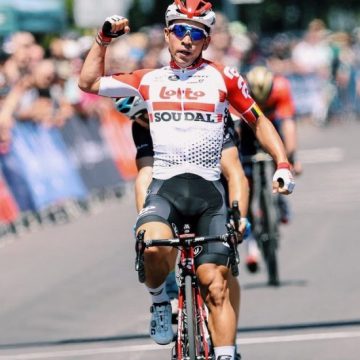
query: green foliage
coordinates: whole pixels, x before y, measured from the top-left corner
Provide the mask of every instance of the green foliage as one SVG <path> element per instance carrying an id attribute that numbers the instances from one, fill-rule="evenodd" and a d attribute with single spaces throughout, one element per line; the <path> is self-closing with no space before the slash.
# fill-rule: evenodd
<path id="1" fill-rule="evenodd" d="M 74 0 L 65 0 L 65 5 L 67 16 L 70 26 L 73 26 L 74 22 L 73 11 L 74 4 Z"/>

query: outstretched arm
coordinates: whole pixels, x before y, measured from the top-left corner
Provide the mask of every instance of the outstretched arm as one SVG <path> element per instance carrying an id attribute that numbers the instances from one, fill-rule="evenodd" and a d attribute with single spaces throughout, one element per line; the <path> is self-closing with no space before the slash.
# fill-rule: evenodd
<path id="1" fill-rule="evenodd" d="M 263 115 L 260 115 L 256 122 L 248 123 L 254 132 L 256 137 L 261 145 L 273 158 L 276 164 L 284 163 L 288 163 L 288 161 L 284 145 L 281 139 L 271 121 Z"/>
<path id="2" fill-rule="evenodd" d="M 273 178 L 273 192 L 278 192 L 286 195 L 291 193 L 295 185 L 290 169 L 290 165 L 286 153 L 284 145 L 279 135 L 270 120 L 261 114 L 255 122 L 248 123 L 254 132 L 260 144 L 273 158 L 277 165 L 277 169 Z M 282 181 L 281 185 L 279 181 Z"/>
<path id="3" fill-rule="evenodd" d="M 240 212 L 242 217 L 246 217 L 248 212 L 249 194 L 249 185 L 241 164 L 239 158 L 237 147 L 233 146 L 223 150 L 221 160 L 221 168 L 222 172 L 226 179 L 228 183 L 229 193 L 229 204 L 232 204 L 233 201 L 238 201 L 239 205 Z"/>

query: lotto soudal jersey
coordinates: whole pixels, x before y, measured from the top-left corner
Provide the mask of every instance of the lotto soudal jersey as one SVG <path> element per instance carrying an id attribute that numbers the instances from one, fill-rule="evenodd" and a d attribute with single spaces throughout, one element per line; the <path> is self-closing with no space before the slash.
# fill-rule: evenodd
<path id="1" fill-rule="evenodd" d="M 222 66 L 202 59 L 194 66 L 184 69 L 179 68 L 173 62 L 168 66 L 158 69 L 151 69 L 140 70 L 127 74 L 118 74 L 101 78 L 99 95 L 113 97 L 141 96 L 146 101 L 150 122 L 150 130 L 153 142 L 154 158 L 153 177 L 159 179 L 168 179 L 176 175 L 184 173 L 192 173 L 211 181 L 219 179 L 220 175 L 220 159 L 224 136 L 224 126 L 229 113 L 228 109 L 229 103 L 236 109 L 247 122 L 255 122 L 261 112 L 250 96 L 245 82 L 236 69 Z"/>

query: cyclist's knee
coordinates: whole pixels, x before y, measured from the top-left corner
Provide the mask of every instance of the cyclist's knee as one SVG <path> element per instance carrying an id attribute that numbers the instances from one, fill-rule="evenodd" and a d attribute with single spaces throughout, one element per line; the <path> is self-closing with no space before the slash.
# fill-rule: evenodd
<path id="1" fill-rule="evenodd" d="M 138 234 L 141 230 L 145 230 L 144 238 L 145 240 L 156 239 L 164 239 L 171 238 L 173 234 L 171 228 L 167 224 L 159 222 L 150 222 L 142 225 L 138 228 L 137 232 Z M 162 247 L 151 247 L 144 250 L 145 261 L 155 262 L 174 252 L 174 250 L 170 248 Z"/>
<path id="2" fill-rule="evenodd" d="M 172 230 L 170 226 L 169 225 L 162 222 L 156 221 L 152 221 L 154 222 L 150 222 L 140 225 L 136 231 L 138 235 L 138 233 L 143 230 L 145 231 L 144 238 L 145 240 L 156 239 L 162 239 L 171 238 L 173 234 L 172 235 Z"/>

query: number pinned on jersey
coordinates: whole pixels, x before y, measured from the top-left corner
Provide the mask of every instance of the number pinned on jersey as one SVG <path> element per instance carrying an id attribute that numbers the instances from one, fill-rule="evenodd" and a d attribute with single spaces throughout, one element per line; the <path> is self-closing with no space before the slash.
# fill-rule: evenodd
<path id="1" fill-rule="evenodd" d="M 241 91 L 245 99 L 246 98 L 250 98 L 250 96 L 248 88 L 243 78 L 239 73 L 237 69 L 233 67 L 232 68 L 228 67 L 225 67 L 224 70 L 224 75 L 231 79 L 238 78 L 238 82 L 237 83 L 238 87 Z"/>
<path id="2" fill-rule="evenodd" d="M 240 76 L 239 75 L 238 83 L 238 87 L 241 91 L 242 93 L 245 98 L 249 98 L 250 96 L 248 88 L 246 83 L 242 77 Z"/>
<path id="3" fill-rule="evenodd" d="M 231 79 L 233 79 L 235 77 L 240 77 L 240 75 L 237 69 L 233 67 L 228 67 L 228 66 L 224 68 L 224 72 L 225 76 L 226 76 Z"/>

